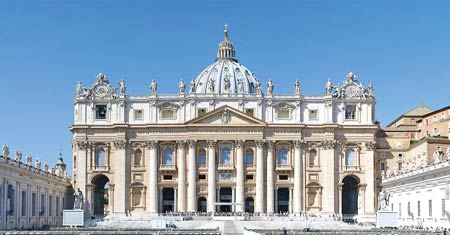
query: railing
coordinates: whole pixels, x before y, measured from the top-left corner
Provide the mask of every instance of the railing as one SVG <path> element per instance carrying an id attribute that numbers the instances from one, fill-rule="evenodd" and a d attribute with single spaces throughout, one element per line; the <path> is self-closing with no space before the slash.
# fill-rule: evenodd
<path id="1" fill-rule="evenodd" d="M 219 170 L 230 170 L 234 169 L 234 165 L 230 164 L 219 164 L 218 167 Z"/>
<path id="2" fill-rule="evenodd" d="M 292 170 L 292 165 L 288 164 L 277 164 L 276 166 L 276 170 Z"/>
<path id="3" fill-rule="evenodd" d="M 347 171 L 357 171 L 361 170 L 361 167 L 359 166 L 353 165 L 355 166 L 342 166 L 342 170 Z"/>
<path id="4" fill-rule="evenodd" d="M 176 165 L 174 164 L 160 164 L 160 170 L 176 170 Z"/>
<path id="5" fill-rule="evenodd" d="M 107 171 L 111 168 L 109 166 L 103 165 L 95 165 L 94 167 L 93 165 L 93 170 L 96 171 Z"/>

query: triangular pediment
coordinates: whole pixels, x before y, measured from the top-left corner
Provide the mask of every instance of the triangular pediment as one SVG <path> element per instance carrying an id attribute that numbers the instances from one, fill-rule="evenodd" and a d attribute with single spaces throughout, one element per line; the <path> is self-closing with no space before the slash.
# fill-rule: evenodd
<path id="1" fill-rule="evenodd" d="M 186 123 L 188 125 L 197 126 L 201 125 L 214 126 L 250 126 L 248 125 L 257 126 L 265 126 L 266 123 L 254 117 L 248 115 L 240 111 L 225 105 L 207 113 L 203 116 L 191 120 Z"/>

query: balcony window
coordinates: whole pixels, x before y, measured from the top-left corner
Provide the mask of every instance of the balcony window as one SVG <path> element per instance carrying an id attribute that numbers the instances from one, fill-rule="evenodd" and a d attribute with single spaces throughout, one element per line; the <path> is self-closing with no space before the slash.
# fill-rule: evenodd
<path id="1" fill-rule="evenodd" d="M 226 147 L 222 149 L 221 153 L 220 164 L 223 165 L 231 165 L 231 162 L 230 149 Z"/>
<path id="2" fill-rule="evenodd" d="M 105 105 L 96 105 L 96 119 L 101 120 L 107 119 L 106 118 L 107 110 L 107 106 Z"/>
<path id="3" fill-rule="evenodd" d="M 174 164 L 173 159 L 173 149 L 171 148 L 166 148 L 164 151 L 163 161 L 163 165 L 172 165 Z"/>
<path id="4" fill-rule="evenodd" d="M 175 117 L 176 111 L 172 109 L 165 109 L 161 111 L 161 119 L 175 119 Z"/>
<path id="5" fill-rule="evenodd" d="M 249 149 L 247 150 L 246 151 L 246 164 L 247 166 L 251 166 L 254 165 L 254 161 L 253 150 Z"/>
<path id="6" fill-rule="evenodd" d="M 139 149 L 137 149 L 134 153 L 134 165 L 137 166 L 141 166 L 142 164 L 142 151 Z"/>
<path id="7" fill-rule="evenodd" d="M 143 120 L 143 110 L 141 109 L 138 109 L 134 110 L 134 120 Z"/>
<path id="8" fill-rule="evenodd" d="M 283 148 L 278 151 L 278 164 L 281 165 L 288 165 L 288 157 L 287 155 L 288 153 L 287 149 Z"/>

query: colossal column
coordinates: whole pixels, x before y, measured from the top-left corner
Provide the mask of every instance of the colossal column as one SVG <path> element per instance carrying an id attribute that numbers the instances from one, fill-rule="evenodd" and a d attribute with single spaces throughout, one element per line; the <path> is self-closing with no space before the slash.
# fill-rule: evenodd
<path id="1" fill-rule="evenodd" d="M 149 172 L 150 170 L 149 179 L 149 210 L 148 208 L 149 213 L 153 214 L 157 214 L 158 212 L 158 176 L 157 171 L 158 165 L 157 167 L 158 162 L 157 155 L 157 149 L 158 145 L 157 141 L 150 141 L 146 144 L 149 149 L 150 153 L 150 161 Z"/>
<path id="2" fill-rule="evenodd" d="M 185 180 L 186 171 L 185 162 L 185 153 L 184 149 L 185 147 L 185 141 L 179 141 L 177 142 L 178 146 L 178 150 L 177 154 L 178 160 L 177 158 L 178 168 L 178 191 L 177 200 L 178 198 L 177 205 L 177 210 L 180 212 L 184 212 L 186 211 L 185 202 L 185 194 L 186 196 L 185 189 L 185 185 L 186 181 Z"/>
<path id="3" fill-rule="evenodd" d="M 301 161 L 301 157 L 300 152 L 301 142 L 297 140 L 298 141 L 294 141 L 294 179 L 293 200 L 293 211 L 294 215 L 300 215 L 301 211 Z"/>
<path id="4" fill-rule="evenodd" d="M 273 179 L 274 169 L 273 146 L 273 141 L 268 141 L 267 144 L 267 173 L 266 171 L 267 177 L 267 213 L 274 213 L 274 183 Z"/>
<path id="5" fill-rule="evenodd" d="M 195 212 L 197 207 L 196 204 L 197 204 L 196 195 L 196 156 L 195 152 L 196 142 L 192 140 L 188 142 L 189 146 L 189 153 L 188 174 L 188 198 L 187 211 L 190 212 Z"/>
<path id="6" fill-rule="evenodd" d="M 127 202 L 127 188 L 126 180 L 127 176 L 126 172 L 127 164 L 126 148 L 127 144 L 126 140 L 118 140 L 114 142 L 115 150 L 116 148 L 115 155 L 115 168 L 114 173 L 115 189 L 116 187 L 115 194 L 116 192 L 115 199 L 115 213 L 124 215 L 126 212 L 128 203 Z"/>
<path id="7" fill-rule="evenodd" d="M 263 144 L 264 144 L 263 140 L 257 140 L 256 143 L 256 190 L 255 209 L 255 213 L 260 213 L 264 212 L 264 169 L 263 148 Z"/>
<path id="8" fill-rule="evenodd" d="M 337 209 L 337 205 L 335 200 L 337 195 L 336 191 L 337 189 L 336 184 L 337 186 L 335 167 L 335 161 L 336 157 L 335 156 L 336 152 L 335 149 L 337 146 L 337 140 L 326 140 L 322 142 L 321 159 L 321 166 L 324 166 L 323 169 L 324 176 L 326 179 L 323 186 L 323 195 L 326 196 L 322 198 L 323 204 L 323 212 L 326 213 L 335 214 Z"/>
<path id="9" fill-rule="evenodd" d="M 215 141 L 213 140 L 209 140 L 208 143 L 208 189 L 207 208 L 207 212 L 215 213 L 216 189 L 216 175 L 215 150 Z"/>
<path id="10" fill-rule="evenodd" d="M 244 160 L 243 145 L 244 141 L 238 140 L 234 142 L 236 147 L 237 152 L 236 171 L 236 192 L 235 190 L 236 196 L 236 212 L 244 212 Z"/>

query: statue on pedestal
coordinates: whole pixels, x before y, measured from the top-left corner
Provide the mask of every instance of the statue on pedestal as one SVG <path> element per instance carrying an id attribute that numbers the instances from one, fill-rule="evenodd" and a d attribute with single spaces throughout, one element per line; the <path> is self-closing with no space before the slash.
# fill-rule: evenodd
<path id="1" fill-rule="evenodd" d="M 36 159 L 35 163 L 35 167 L 38 169 L 41 169 L 41 163 L 39 159 Z"/>
<path id="2" fill-rule="evenodd" d="M 26 165 L 31 166 L 32 164 L 32 158 L 30 154 L 27 154 L 26 159 Z"/>
<path id="3" fill-rule="evenodd" d="M 81 191 L 79 187 L 78 190 L 74 192 L 73 197 L 74 195 L 74 202 L 73 209 L 82 209 L 83 207 L 83 202 L 84 200 L 82 191 Z"/>
<path id="4" fill-rule="evenodd" d="M 19 150 L 16 151 L 15 161 L 21 162 L 22 156 L 22 152 Z"/>
<path id="5" fill-rule="evenodd" d="M 300 84 L 299 80 L 296 80 L 294 84 L 294 88 L 295 94 L 300 94 Z"/>
<path id="6" fill-rule="evenodd" d="M 152 80 L 150 87 L 151 91 L 151 95 L 156 95 L 157 88 L 157 84 L 155 80 Z"/>
<path id="7" fill-rule="evenodd" d="M 81 84 L 80 80 L 77 84 L 76 93 L 77 93 L 77 97 L 81 97 L 83 94 L 82 82 Z"/>
<path id="8" fill-rule="evenodd" d="M 185 81 L 181 79 L 179 83 L 179 92 L 180 94 L 184 94 L 186 86 L 185 82 L 183 82 Z"/>
<path id="9" fill-rule="evenodd" d="M 326 84 L 326 93 L 327 95 L 331 95 L 332 93 L 333 85 L 330 79 L 329 78 Z"/>
<path id="10" fill-rule="evenodd" d="M 384 189 L 379 193 L 378 201 L 379 203 L 379 208 L 377 208 L 381 211 L 386 211 L 389 204 L 389 200 L 391 195 L 390 194 L 385 192 Z"/>
<path id="11" fill-rule="evenodd" d="M 257 95 L 258 94 L 262 94 L 261 85 L 260 81 L 256 79 L 255 86 Z"/>
<path id="12" fill-rule="evenodd" d="M 120 88 L 120 95 L 124 95 L 126 91 L 127 86 L 126 85 L 125 81 L 123 79 L 119 82 Z"/>
<path id="13" fill-rule="evenodd" d="M 9 147 L 5 144 L 2 149 L 3 151 L 3 156 L 7 158 L 8 158 L 10 153 L 9 152 Z"/>
<path id="14" fill-rule="evenodd" d="M 243 82 L 241 78 L 240 77 L 237 81 L 238 91 L 238 93 L 243 93 Z"/>
<path id="15" fill-rule="evenodd" d="M 195 91 L 196 86 L 195 85 L 195 81 L 193 78 L 190 83 L 190 93 L 194 93 Z"/>
<path id="16" fill-rule="evenodd" d="M 269 79 L 269 81 L 267 83 L 267 88 L 268 86 L 267 90 L 267 94 L 271 94 L 273 93 L 274 85 L 271 79 Z"/>

